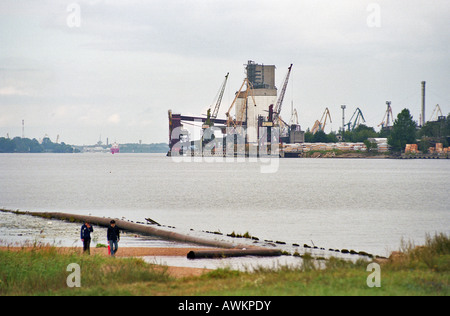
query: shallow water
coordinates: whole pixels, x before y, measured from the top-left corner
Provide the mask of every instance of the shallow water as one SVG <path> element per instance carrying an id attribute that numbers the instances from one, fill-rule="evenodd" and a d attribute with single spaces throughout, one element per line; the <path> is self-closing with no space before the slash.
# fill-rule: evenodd
<path id="1" fill-rule="evenodd" d="M 80 239 L 80 232 L 82 224 L 74 223 L 51 219 L 46 219 L 25 215 L 19 215 L 0 212 L 1 225 L 0 226 L 0 246 L 48 245 L 59 247 L 82 247 L 83 245 Z M 172 247 L 182 248 L 192 247 L 192 244 L 181 243 L 164 240 L 160 238 L 152 236 L 145 236 L 130 232 L 122 232 L 121 236 L 120 247 L 153 247 L 157 248 Z M 94 232 L 90 234 L 92 238 L 91 247 L 96 247 L 98 244 L 107 245 L 107 228 L 103 227 L 94 226 Z"/>
<path id="2" fill-rule="evenodd" d="M 168 266 L 182 267 L 199 268 L 211 269 L 212 270 L 221 268 L 222 269 L 240 270 L 241 271 L 252 272 L 259 269 L 268 269 L 275 270 L 286 267 L 299 268 L 302 266 L 303 260 L 298 257 L 289 256 L 275 257 L 242 257 L 234 258 L 212 259 L 190 260 L 184 257 L 170 257 L 166 256 L 154 257 L 143 257 L 144 261 L 151 264 L 158 264 Z"/>

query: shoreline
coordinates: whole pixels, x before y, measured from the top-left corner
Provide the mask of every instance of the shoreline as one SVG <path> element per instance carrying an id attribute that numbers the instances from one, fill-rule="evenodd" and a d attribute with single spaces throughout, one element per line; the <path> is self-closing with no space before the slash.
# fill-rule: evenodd
<path id="1" fill-rule="evenodd" d="M 210 250 L 221 250 L 217 248 L 161 248 L 139 247 L 120 247 L 119 243 L 119 249 L 116 256 L 118 258 L 127 258 L 132 257 L 136 258 L 145 257 L 182 257 L 187 258 L 187 254 L 191 251 Z M 0 252 L 7 251 L 19 252 L 24 251 L 43 251 L 55 248 L 57 253 L 69 253 L 74 252 L 79 254 L 83 254 L 83 247 L 62 247 L 44 246 L 40 247 L 26 246 L 22 247 L 18 246 L 0 246 Z M 167 272 L 171 277 L 180 278 L 200 276 L 206 273 L 213 271 L 212 269 L 187 267 L 169 266 L 160 265 L 162 268 L 167 267 Z M 91 248 L 91 255 L 109 256 L 107 248 Z"/>
<path id="2" fill-rule="evenodd" d="M 119 249 L 116 256 L 119 257 L 135 257 L 158 256 L 176 256 L 187 257 L 187 254 L 191 251 L 209 251 L 224 250 L 220 248 L 205 248 L 199 247 L 185 248 L 169 247 L 165 248 L 161 247 L 121 247 L 119 242 Z M 65 253 L 75 252 L 76 253 L 83 254 L 83 247 L 69 247 L 45 246 L 39 247 L 41 246 L 32 247 L 34 246 L 0 246 L 0 251 L 29 251 L 37 249 L 46 250 L 44 249 L 54 248 L 58 250 L 58 252 Z M 98 248 L 91 247 L 90 251 L 91 255 L 97 255 L 108 256 L 108 249 L 104 247 Z"/>

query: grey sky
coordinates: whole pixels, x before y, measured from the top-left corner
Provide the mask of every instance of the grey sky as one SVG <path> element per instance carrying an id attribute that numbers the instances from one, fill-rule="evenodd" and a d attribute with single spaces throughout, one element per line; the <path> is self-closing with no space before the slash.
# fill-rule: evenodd
<path id="1" fill-rule="evenodd" d="M 445 115 L 450 112 L 450 4 L 447 0 L 385 0 L 381 1 L 327 0 L 279 0 L 275 1 L 199 0 L 184 1 L 92 0 L 69 1 L 53 0 L 1 0 L 0 5 L 0 137 L 21 135 L 21 121 L 25 120 L 25 137 L 41 138 L 47 133 L 53 141 L 59 134 L 62 141 L 72 144 L 92 144 L 100 139 L 120 142 L 166 142 L 168 137 L 167 109 L 180 113 L 196 115 L 204 114 L 216 95 L 226 73 L 230 71 L 230 78 L 221 109 L 222 118 L 244 78 L 244 64 L 249 60 L 277 66 L 277 85 L 280 89 L 289 64 L 294 66 L 282 113 L 284 119 L 289 121 L 291 100 L 298 111 L 301 125 L 305 130 L 321 117 L 326 107 L 330 109 L 333 121 L 326 129 L 338 130 L 341 124 L 341 104 L 347 104 L 347 120 L 357 107 L 361 108 L 369 125 L 376 127 L 382 120 L 387 100 L 391 101 L 395 116 L 405 107 L 410 109 L 415 119 L 420 119 L 420 81 L 427 80 L 427 121 L 435 105 L 439 103 Z M 80 27 L 69 27 L 68 20 L 75 11 L 68 11 L 73 3 L 80 9 Z M 371 27 L 375 10 L 380 7 L 379 27 Z"/>

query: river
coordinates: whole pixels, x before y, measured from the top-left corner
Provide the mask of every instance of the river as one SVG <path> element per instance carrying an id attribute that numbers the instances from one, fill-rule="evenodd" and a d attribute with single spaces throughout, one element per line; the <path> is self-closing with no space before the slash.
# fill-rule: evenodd
<path id="1" fill-rule="evenodd" d="M 233 232 L 243 234 L 247 232 L 261 239 L 339 249 L 343 248 L 383 255 L 399 249 L 401 240 L 422 244 L 426 235 L 438 232 L 450 233 L 450 162 L 446 160 L 337 159 L 276 159 L 274 172 L 262 173 L 263 161 L 229 162 L 178 162 L 159 154 L 0 154 L 0 208 L 27 211 L 55 211 L 122 218 L 141 222 L 148 216 L 161 224 L 174 226 L 181 231 L 218 231 L 225 234 Z M 6 220 L 6 215 L 0 214 L 0 224 Z"/>

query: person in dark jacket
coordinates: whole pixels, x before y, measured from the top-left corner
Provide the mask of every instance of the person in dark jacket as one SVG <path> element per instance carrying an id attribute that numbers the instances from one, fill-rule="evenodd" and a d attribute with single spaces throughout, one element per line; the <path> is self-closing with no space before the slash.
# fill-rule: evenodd
<path id="1" fill-rule="evenodd" d="M 93 232 L 93 228 L 88 222 L 84 222 L 86 223 L 81 227 L 81 239 L 83 243 L 83 250 L 85 254 L 87 252 L 89 255 L 90 253 L 91 233 Z"/>
<path id="2" fill-rule="evenodd" d="M 111 220 L 109 228 L 108 226 L 107 234 L 107 238 L 110 248 L 111 256 L 115 256 L 117 252 L 118 248 L 118 243 L 120 240 L 120 231 L 116 224 L 114 220 Z"/>

